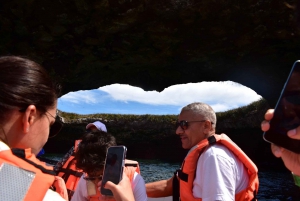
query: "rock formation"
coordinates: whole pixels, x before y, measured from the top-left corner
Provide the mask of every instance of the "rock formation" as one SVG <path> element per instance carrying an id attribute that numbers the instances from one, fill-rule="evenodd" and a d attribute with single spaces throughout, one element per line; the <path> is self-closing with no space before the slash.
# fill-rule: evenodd
<path id="1" fill-rule="evenodd" d="M 293 62 L 300 58 L 300 48 L 299 31 L 296 26 L 293 6 L 282 1 L 260 0 L 237 1 L 233 0 L 221 0 L 217 1 L 205 0 L 200 1 L 192 0 L 109 0 L 94 1 L 88 0 L 21 0 L 1 1 L 0 12 L 0 55 L 6 55 L 10 54 L 27 56 L 43 64 L 49 71 L 63 86 L 63 94 L 72 91 L 97 88 L 108 84 L 121 83 L 140 87 L 146 90 L 155 90 L 160 91 L 169 86 L 183 83 L 207 81 L 222 81 L 231 80 L 242 84 L 251 88 L 268 100 L 272 106 L 275 103 Z"/>

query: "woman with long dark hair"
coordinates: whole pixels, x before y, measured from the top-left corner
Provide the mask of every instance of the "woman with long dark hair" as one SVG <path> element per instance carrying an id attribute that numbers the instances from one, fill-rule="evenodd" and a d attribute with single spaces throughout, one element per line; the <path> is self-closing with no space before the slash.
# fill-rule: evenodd
<path id="1" fill-rule="evenodd" d="M 67 200 L 67 193 L 63 180 L 55 175 L 52 167 L 48 166 L 41 162 L 35 157 L 40 151 L 51 135 L 55 135 L 60 129 L 62 125 L 58 120 L 57 115 L 57 99 L 59 95 L 60 87 L 52 82 L 45 69 L 35 62 L 25 58 L 14 56 L 0 57 L 0 179 L 0 190 L 1 200 L 15 201 L 16 200 L 24 200 L 28 201 L 37 200 Z"/>

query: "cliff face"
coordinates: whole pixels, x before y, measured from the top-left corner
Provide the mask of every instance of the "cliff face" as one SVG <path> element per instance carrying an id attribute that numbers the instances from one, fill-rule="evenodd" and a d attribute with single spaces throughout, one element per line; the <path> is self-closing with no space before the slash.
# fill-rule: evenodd
<path id="1" fill-rule="evenodd" d="M 71 91 L 96 88 L 109 84 L 122 83 L 140 87 L 146 90 L 155 90 L 160 91 L 171 85 L 191 82 L 232 80 L 247 86 L 251 88 L 268 100 L 271 104 L 275 102 L 293 62 L 300 58 L 300 50 L 299 31 L 296 27 L 294 11 L 286 6 L 283 1 L 259 0 L 238 1 L 232 0 L 221 0 L 217 1 L 205 0 L 200 1 L 192 0 L 120 0 L 103 0 L 99 1 L 83 0 L 21 0 L 2 1 L 0 8 L 0 55 L 14 54 L 27 56 L 36 60 L 44 65 L 63 86 L 63 94 Z"/>

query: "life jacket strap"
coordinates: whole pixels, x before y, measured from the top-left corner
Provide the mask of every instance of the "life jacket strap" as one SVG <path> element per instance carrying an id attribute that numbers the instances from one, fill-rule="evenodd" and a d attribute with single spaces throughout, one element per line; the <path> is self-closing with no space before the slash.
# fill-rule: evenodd
<path id="1" fill-rule="evenodd" d="M 179 201 L 180 197 L 180 192 L 179 181 L 177 177 L 179 171 L 182 171 L 180 170 L 176 170 L 174 173 L 172 184 L 173 191 L 172 192 L 173 196 L 172 197 L 173 201 Z"/>
<path id="2" fill-rule="evenodd" d="M 125 163 L 125 167 L 129 167 L 127 166 L 134 167 L 138 167 L 138 164 L 134 163 Z"/>
<path id="3" fill-rule="evenodd" d="M 210 145 L 212 145 L 216 143 L 217 141 L 214 135 L 211 136 L 207 138 L 207 139 Z"/>
<path id="4" fill-rule="evenodd" d="M 180 180 L 187 182 L 188 182 L 188 174 L 184 173 L 181 169 L 177 170 L 176 169 L 176 174 L 177 172 L 179 179 L 180 177 Z M 216 143 L 217 141 L 215 137 L 216 136 L 211 135 L 213 136 L 211 136 L 207 138 L 209 145 L 212 145 Z M 204 150 L 204 148 L 203 148 L 199 155 L 199 158 L 200 156 Z M 185 161 L 184 160 L 182 167 L 183 167 Z"/>
<path id="5" fill-rule="evenodd" d="M 69 199 L 70 201 L 75 191 L 73 190 L 67 189 L 67 192 L 68 194 Z"/>
<path id="6" fill-rule="evenodd" d="M 181 169 L 179 169 L 174 172 L 173 181 L 173 201 L 179 201 L 180 199 L 180 186 L 179 179 L 185 182 L 188 182 L 188 174 L 184 173 Z M 215 137 L 216 136 L 211 136 L 207 138 L 209 146 L 210 145 L 212 145 L 216 143 L 217 141 Z M 202 151 L 199 155 L 199 158 L 204 149 L 204 147 Z M 183 161 L 182 167 L 184 166 L 184 162 L 186 161 Z"/>
<path id="7" fill-rule="evenodd" d="M 74 156 L 75 154 L 74 145 L 64 156 L 60 161 L 58 161 L 54 167 L 54 171 L 56 171 L 57 175 L 60 171 L 60 170 L 64 165 L 70 157 L 70 156 Z"/>
<path id="8" fill-rule="evenodd" d="M 253 193 L 254 196 L 252 200 L 250 201 L 257 201 L 257 193 L 255 189 Z"/>
<path id="9" fill-rule="evenodd" d="M 43 173 L 53 175 L 55 176 L 56 175 L 55 171 L 49 170 L 45 168 L 41 165 L 39 165 L 32 161 L 26 158 L 25 154 L 25 150 L 24 149 L 12 148 L 11 150 L 14 155 L 22 159 L 28 163 L 34 166 L 35 168 L 40 169 Z"/>
<path id="10" fill-rule="evenodd" d="M 81 177 L 83 174 L 83 172 L 79 172 L 74 170 L 62 168 L 60 171 L 60 172 L 64 173 L 69 176 L 69 175 L 73 175 L 77 177 Z"/>
<path id="11" fill-rule="evenodd" d="M 181 171 L 183 170 L 177 170 L 178 172 L 178 176 L 180 179 L 181 180 L 187 182 L 188 182 L 188 174 L 187 174 L 183 172 Z"/>

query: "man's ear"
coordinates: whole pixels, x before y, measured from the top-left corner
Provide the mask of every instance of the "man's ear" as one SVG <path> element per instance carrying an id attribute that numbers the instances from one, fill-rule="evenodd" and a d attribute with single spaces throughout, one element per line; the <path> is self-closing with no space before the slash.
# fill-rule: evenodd
<path id="1" fill-rule="evenodd" d="M 210 133 L 213 129 L 212 125 L 210 121 L 205 121 L 204 124 L 204 129 L 208 132 L 206 133 Z"/>
<path id="2" fill-rule="evenodd" d="M 35 105 L 29 105 L 25 111 L 24 113 L 23 120 L 23 131 L 24 133 L 28 133 L 34 121 L 37 116 L 37 111 Z"/>

